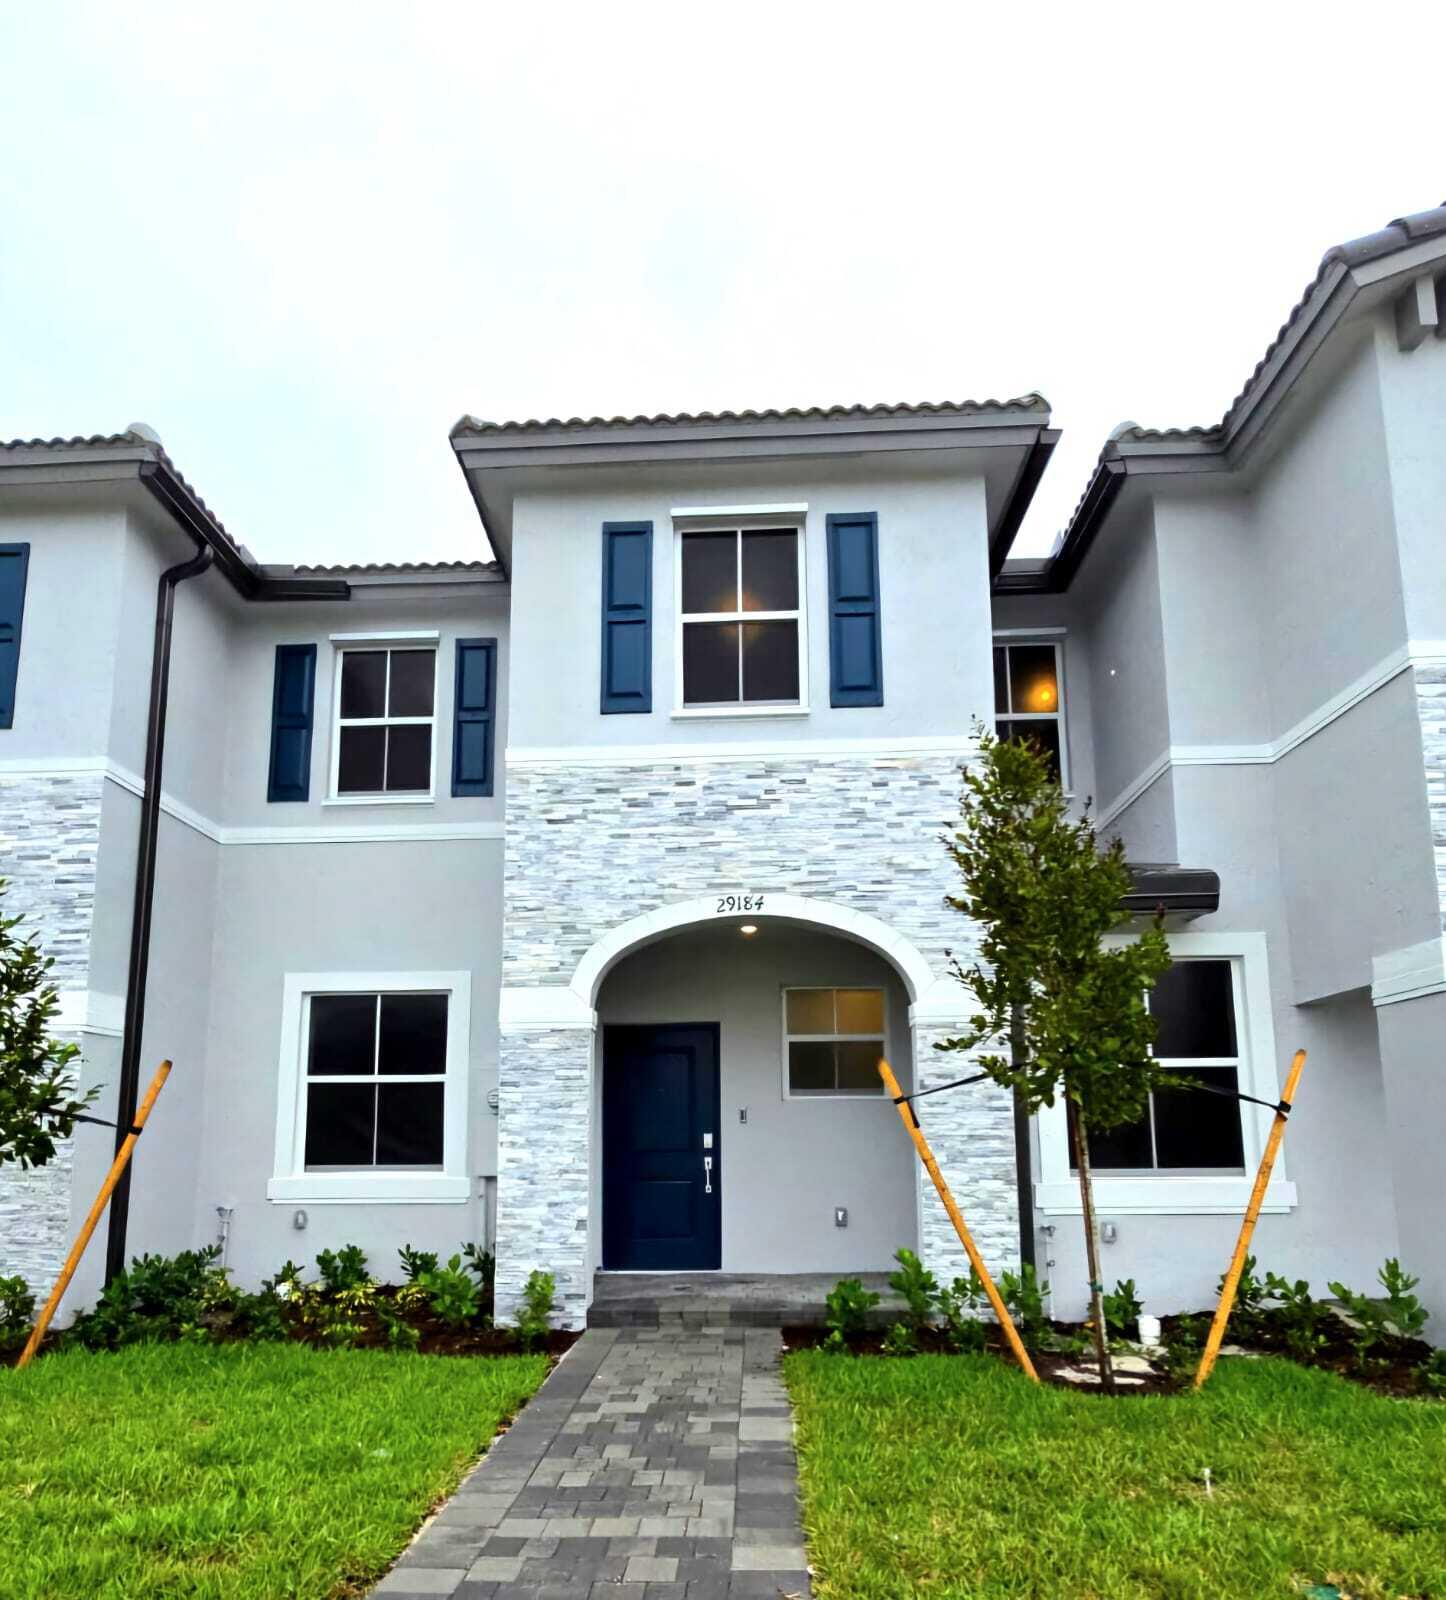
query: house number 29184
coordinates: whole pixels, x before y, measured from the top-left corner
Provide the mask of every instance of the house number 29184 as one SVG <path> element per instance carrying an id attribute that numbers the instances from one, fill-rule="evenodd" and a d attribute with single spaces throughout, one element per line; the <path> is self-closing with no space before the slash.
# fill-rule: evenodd
<path id="1" fill-rule="evenodd" d="M 764 895 L 760 893 L 735 894 L 719 895 L 715 914 L 761 911 L 764 906 Z"/>

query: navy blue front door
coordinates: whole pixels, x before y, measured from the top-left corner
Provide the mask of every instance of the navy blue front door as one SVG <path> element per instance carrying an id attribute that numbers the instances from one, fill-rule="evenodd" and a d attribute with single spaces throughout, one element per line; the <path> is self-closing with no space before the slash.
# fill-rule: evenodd
<path id="1" fill-rule="evenodd" d="M 605 1027 L 603 1053 L 603 1266 L 609 1270 L 707 1270 L 721 1267 L 719 1111 L 719 1030 L 716 1024 Z"/>

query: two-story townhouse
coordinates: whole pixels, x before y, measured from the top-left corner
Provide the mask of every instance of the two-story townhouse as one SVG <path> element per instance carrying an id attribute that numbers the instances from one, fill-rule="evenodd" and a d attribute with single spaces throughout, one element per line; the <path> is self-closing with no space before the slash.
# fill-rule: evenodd
<path id="1" fill-rule="evenodd" d="M 451 436 L 496 562 L 326 569 L 262 567 L 224 532 L 145 432 L 0 450 L 0 836 L 10 900 L 58 956 L 65 1019 L 109 1108 L 126 1064 L 178 1063 L 135 1164 L 127 1248 L 169 1250 L 222 1237 L 240 1279 L 354 1239 L 381 1265 L 402 1242 L 440 1250 L 495 1234 L 501 1315 L 535 1266 L 555 1272 L 566 1321 L 582 1322 L 599 1273 L 840 1274 L 883 1267 L 900 1244 L 952 1275 L 960 1253 L 872 1069 L 883 1051 L 912 1091 L 961 1075 L 933 1046 L 965 1020 L 946 954 L 970 949 L 941 846 L 979 721 L 1055 750 L 1066 789 L 1125 840 L 1137 879 L 1131 910 L 1167 909 L 1176 963 L 1154 996 L 1161 1056 L 1248 1101 L 1179 1093 L 1095 1149 L 1108 1273 L 1135 1277 L 1155 1310 L 1202 1304 L 1223 1267 L 1289 1050 L 1305 1044 L 1311 1065 L 1257 1243 L 1279 1270 L 1362 1280 L 1398 1250 L 1446 1307 L 1446 1249 L 1439 1243 L 1445 802 L 1446 567 L 1441 546 L 1446 210 L 1333 250 L 1265 361 L 1217 428 L 1118 431 L 1050 558 L 1011 562 L 1008 550 L 1057 437 L 1043 400 L 512 424 L 462 421 Z M 919 1115 L 991 1261 L 1037 1257 L 1065 1314 L 1082 1304 L 1086 1276 L 1062 1110 L 1019 1123 L 1007 1096 L 984 1084 L 920 1099 Z M 0 1270 L 52 1271 L 110 1153 L 110 1132 L 87 1126 L 51 1168 L 0 1175 Z M 202 550 L 212 569 L 176 580 L 167 707 L 148 688 L 164 639 L 156 580 Z M 145 791 L 157 795 L 155 850 L 147 844 Z M 154 916 L 137 915 L 154 862 Z M 73 1298 L 95 1292 L 100 1253 Z"/>

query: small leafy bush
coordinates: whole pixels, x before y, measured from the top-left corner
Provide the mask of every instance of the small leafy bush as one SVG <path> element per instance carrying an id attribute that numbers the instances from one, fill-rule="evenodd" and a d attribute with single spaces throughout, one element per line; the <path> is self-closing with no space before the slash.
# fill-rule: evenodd
<path id="1" fill-rule="evenodd" d="M 1419 1278 L 1404 1272 L 1397 1258 L 1387 1258 L 1377 1277 L 1385 1292 L 1385 1307 L 1389 1321 L 1394 1325 L 1402 1337 L 1418 1339 L 1429 1317 L 1429 1313 L 1412 1291 L 1419 1282 Z"/>
<path id="2" fill-rule="evenodd" d="M 323 1288 L 334 1294 L 359 1288 L 369 1281 L 366 1256 L 358 1245 L 346 1245 L 340 1251 L 322 1250 L 316 1258 Z"/>
<path id="3" fill-rule="evenodd" d="M 1205 1319 L 1187 1316 L 1177 1318 L 1170 1331 L 1164 1335 L 1164 1363 L 1167 1373 L 1178 1382 L 1194 1376 L 1203 1346 L 1206 1325 Z"/>
<path id="4" fill-rule="evenodd" d="M 877 1292 L 865 1289 L 859 1278 L 846 1278 L 838 1281 L 827 1297 L 825 1324 L 830 1329 L 825 1348 L 837 1351 L 844 1350 L 850 1340 L 857 1338 L 866 1331 L 868 1312 L 878 1305 L 881 1297 Z"/>
<path id="5" fill-rule="evenodd" d="M 912 1356 L 918 1353 L 918 1338 L 915 1328 L 903 1322 L 896 1322 L 889 1328 L 882 1346 L 882 1353 L 887 1356 L 898 1357 Z"/>
<path id="6" fill-rule="evenodd" d="M 956 1277 L 948 1289 L 940 1290 L 939 1307 L 944 1320 L 946 1336 L 951 1346 L 960 1353 L 980 1353 L 986 1348 L 987 1330 L 979 1313 L 987 1302 L 983 1282 L 972 1265 L 968 1278 Z"/>
<path id="7" fill-rule="evenodd" d="M 476 1243 L 466 1243 L 462 1249 L 462 1255 L 466 1265 L 478 1278 L 485 1296 L 490 1296 L 493 1291 L 495 1279 L 495 1254 Z"/>
<path id="8" fill-rule="evenodd" d="M 416 1280 L 417 1287 L 424 1291 L 432 1313 L 454 1330 L 464 1327 L 476 1317 L 480 1308 L 480 1288 L 472 1273 L 463 1269 L 461 1254 L 454 1254 L 444 1266 L 421 1272 Z"/>
<path id="9" fill-rule="evenodd" d="M 905 1301 L 911 1326 L 916 1332 L 928 1328 L 939 1299 L 939 1287 L 932 1273 L 925 1269 L 917 1255 L 907 1248 L 901 1248 L 894 1254 L 900 1270 L 889 1277 L 889 1287 Z"/>
<path id="10" fill-rule="evenodd" d="M 1036 1337 L 1047 1327 L 1043 1300 L 1049 1289 L 1048 1282 L 1041 1283 L 1033 1265 L 1024 1263 L 1018 1274 L 1008 1270 L 1001 1273 L 998 1284 L 1000 1295 L 1023 1337 Z"/>
<path id="11" fill-rule="evenodd" d="M 406 1281 L 410 1283 L 416 1281 L 424 1273 L 435 1272 L 439 1264 L 439 1257 L 436 1252 L 416 1251 L 408 1244 L 399 1248 L 398 1253 Z"/>
<path id="12" fill-rule="evenodd" d="M 1349 1317 L 1353 1358 L 1357 1370 L 1363 1373 L 1379 1372 L 1389 1366 L 1388 1358 L 1373 1352 L 1392 1338 L 1413 1338 L 1419 1336 L 1429 1315 L 1412 1291 L 1420 1280 L 1402 1271 L 1398 1258 L 1388 1258 L 1378 1273 L 1378 1279 L 1385 1292 L 1384 1298 L 1366 1296 L 1351 1290 L 1338 1280 L 1328 1285 Z"/>
<path id="13" fill-rule="evenodd" d="M 389 1303 L 385 1298 L 377 1301 L 376 1312 L 384 1332 L 388 1348 L 397 1351 L 416 1351 L 420 1342 L 420 1331 L 406 1319 L 397 1303 Z"/>
<path id="14" fill-rule="evenodd" d="M 1273 1319 L 1281 1330 L 1288 1352 L 1299 1361 L 1310 1362 L 1327 1346 L 1327 1339 L 1320 1326 L 1330 1314 L 1329 1308 L 1311 1297 L 1308 1280 L 1299 1279 L 1292 1283 L 1270 1271 L 1265 1279 L 1266 1294 L 1280 1302 Z"/>
<path id="15" fill-rule="evenodd" d="M 37 1299 L 22 1276 L 0 1276 L 0 1357 L 22 1349 L 32 1328 Z"/>
<path id="16" fill-rule="evenodd" d="M 234 1304 L 232 1325 L 234 1330 L 245 1337 L 261 1341 L 274 1341 L 286 1338 L 289 1330 L 285 1314 L 285 1302 L 277 1292 L 274 1283 L 265 1285 L 259 1293 L 238 1293 Z"/>
<path id="17" fill-rule="evenodd" d="M 1432 1351 L 1431 1355 L 1416 1368 L 1416 1378 L 1421 1388 L 1431 1394 L 1446 1398 L 1446 1348 L 1439 1348 Z"/>
<path id="18" fill-rule="evenodd" d="M 1114 1290 L 1103 1295 L 1103 1307 L 1107 1334 L 1112 1338 L 1122 1340 L 1138 1338 L 1138 1320 L 1143 1310 L 1143 1304 L 1138 1297 L 1134 1279 L 1117 1280 Z"/>
<path id="19" fill-rule="evenodd" d="M 529 1276 L 523 1292 L 523 1303 L 517 1319 L 517 1335 L 524 1349 L 530 1350 L 543 1341 L 548 1333 L 555 1300 L 555 1280 L 553 1274 L 535 1269 Z"/>
<path id="20" fill-rule="evenodd" d="M 182 1252 L 171 1258 L 146 1254 L 133 1260 L 129 1269 L 121 1272 L 103 1292 L 93 1310 L 77 1318 L 66 1338 L 90 1349 L 114 1349 L 140 1341 L 199 1336 L 194 1330 L 213 1326 L 233 1309 L 238 1293 L 229 1283 L 225 1270 L 215 1266 L 220 1248 L 213 1246 Z"/>
<path id="21" fill-rule="evenodd" d="M 1247 1343 L 1260 1341 L 1267 1329 L 1267 1314 L 1262 1303 L 1267 1295 L 1266 1281 L 1256 1275 L 1257 1257 L 1247 1254 L 1243 1264 L 1230 1317 L 1231 1329 L 1236 1338 Z M 1222 1274 L 1217 1286 L 1217 1301 L 1224 1288 L 1226 1274 Z"/>

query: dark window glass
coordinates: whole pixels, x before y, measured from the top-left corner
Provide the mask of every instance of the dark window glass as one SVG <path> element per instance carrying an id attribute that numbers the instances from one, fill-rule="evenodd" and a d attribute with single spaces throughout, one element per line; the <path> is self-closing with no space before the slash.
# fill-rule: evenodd
<path id="1" fill-rule="evenodd" d="M 308 1087 L 305 1162 L 307 1166 L 370 1166 L 373 1162 L 374 1120 L 377 1089 L 375 1083 L 340 1083 L 312 1082 Z"/>
<path id="2" fill-rule="evenodd" d="M 997 647 L 993 651 L 993 661 L 995 696 L 995 713 L 1004 713 L 1009 710 L 1008 695 L 1008 675 L 1006 649 Z"/>
<path id="3" fill-rule="evenodd" d="M 880 1044 L 868 1042 L 841 1042 L 836 1046 L 837 1054 L 838 1089 L 845 1092 L 882 1092 L 882 1083 L 876 1066 L 883 1050 Z"/>
<path id="4" fill-rule="evenodd" d="M 441 1166 L 443 1158 L 443 1117 L 444 1085 L 440 1083 L 382 1082 L 378 1090 L 376 1161 L 378 1166 Z"/>
<path id="5" fill-rule="evenodd" d="M 1105 1133 L 1092 1128 L 1089 1137 L 1090 1166 L 1102 1169 L 1151 1169 L 1153 1165 L 1148 1111 L 1141 1119 Z M 1073 1151 L 1075 1116 L 1073 1104 L 1067 1103 L 1070 1130 L 1071 1170 L 1075 1170 Z"/>
<path id="6" fill-rule="evenodd" d="M 746 611 L 789 611 L 798 609 L 798 581 L 797 536 L 793 530 L 746 531 L 742 535 L 742 609 Z"/>
<path id="7" fill-rule="evenodd" d="M 742 625 L 743 672 L 743 699 L 747 702 L 783 701 L 797 702 L 799 695 L 798 627 L 795 621 L 773 620 Z"/>
<path id="8" fill-rule="evenodd" d="M 376 1051 L 376 995 L 315 995 L 310 1001 L 310 1037 L 307 1072 L 312 1075 L 371 1074 L 374 1070 Z"/>
<path id="9" fill-rule="evenodd" d="M 1150 995 L 1149 1004 L 1158 1026 L 1154 1052 L 1158 1058 L 1194 1058 L 1235 1057 L 1237 1052 L 1231 963 L 1227 960 L 1185 960 L 1174 965 L 1163 974 Z"/>
<path id="10" fill-rule="evenodd" d="M 720 533 L 697 533 L 685 535 L 682 548 L 682 610 L 684 614 L 716 612 L 733 612 L 739 609 L 737 602 L 737 535 L 732 532 Z"/>
<path id="11" fill-rule="evenodd" d="M 429 791 L 431 785 L 431 748 L 432 730 L 430 725 L 404 724 L 385 729 L 387 744 L 386 791 L 391 792 Z"/>
<path id="12" fill-rule="evenodd" d="M 797 1093 L 815 1092 L 834 1089 L 836 1080 L 835 1045 L 827 1042 L 795 1042 L 789 1044 L 789 1074 L 791 1091 Z"/>
<path id="13" fill-rule="evenodd" d="M 442 1074 L 445 1070 L 448 998 L 445 994 L 385 994 L 381 998 L 379 1071 L 383 1074 Z"/>
<path id="14" fill-rule="evenodd" d="M 692 623 L 684 626 L 683 647 L 684 704 L 735 703 L 739 700 L 738 659 L 739 623 L 707 624 Z"/>
<path id="15" fill-rule="evenodd" d="M 1059 723 L 1053 720 L 1006 721 L 997 722 L 996 731 L 998 738 L 1007 741 L 1032 741 L 1046 756 L 1052 776 L 1058 781 L 1061 773 Z"/>
<path id="16" fill-rule="evenodd" d="M 387 662 L 385 651 L 347 651 L 343 653 L 340 714 L 343 719 L 362 718 L 377 718 L 385 716 Z"/>
<path id="17" fill-rule="evenodd" d="M 1153 1094 L 1157 1161 L 1161 1168 L 1216 1168 L 1243 1169 L 1244 1159 L 1239 1102 L 1222 1096 L 1184 1089 L 1157 1091 Z M 1216 1088 L 1233 1092 L 1238 1088 L 1235 1068 L 1190 1068 L 1185 1075 Z"/>
<path id="18" fill-rule="evenodd" d="M 389 717 L 432 716 L 435 673 L 435 651 L 398 650 L 391 652 L 390 673 Z"/>
<path id="19" fill-rule="evenodd" d="M 1014 713 L 1056 713 L 1059 709 L 1059 701 L 1055 649 L 1047 645 L 1022 645 L 1010 647 L 1009 672 L 1012 704 L 1007 708 Z"/>
<path id="20" fill-rule="evenodd" d="M 337 786 L 339 794 L 382 792 L 384 780 L 387 729 L 382 726 L 344 726 L 339 731 L 340 742 Z"/>

